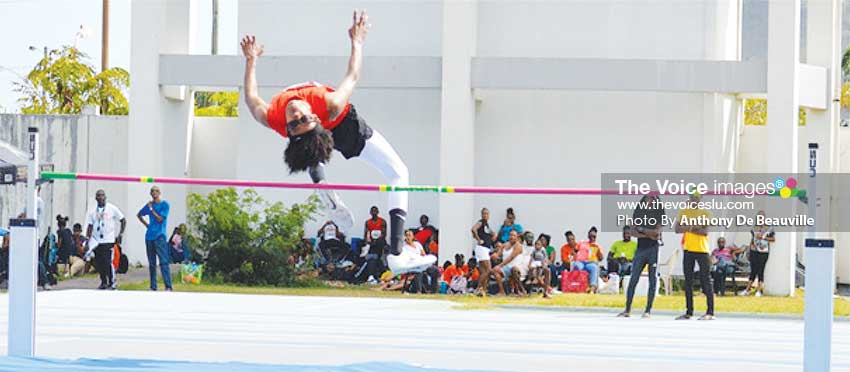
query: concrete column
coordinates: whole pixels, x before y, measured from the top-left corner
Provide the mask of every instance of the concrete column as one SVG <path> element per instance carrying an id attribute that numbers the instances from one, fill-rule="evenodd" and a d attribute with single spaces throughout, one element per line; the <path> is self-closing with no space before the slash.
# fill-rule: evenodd
<path id="1" fill-rule="evenodd" d="M 767 77 L 768 85 L 768 116 L 767 147 L 763 153 L 767 158 L 767 172 L 792 175 L 798 172 L 798 110 L 799 106 L 798 93 L 798 78 L 800 27 L 800 0 L 780 0 L 770 2 L 769 8 Z M 768 294 L 786 296 L 794 294 L 794 277 L 797 234 L 793 232 L 776 233 L 776 241 L 773 245 L 765 272 L 765 289 Z M 793 212 L 794 202 L 789 202 L 787 208 L 774 212 L 789 215 Z"/>
<path id="2" fill-rule="evenodd" d="M 132 69 L 130 91 L 131 97 L 127 147 L 128 163 L 127 171 L 129 175 L 150 176 L 182 176 L 185 162 L 187 124 L 192 117 L 192 103 L 191 94 L 186 87 L 159 87 L 159 54 L 164 53 L 188 54 L 193 40 L 193 2 L 186 0 L 166 1 L 156 0 L 132 2 L 131 61 Z M 132 261 L 137 260 L 145 263 L 144 228 L 135 217 L 136 213 L 150 198 L 149 190 L 152 184 L 128 184 L 127 205 L 118 205 L 127 216 L 128 226 L 123 247 Z M 186 186 L 160 185 L 163 197 L 171 204 L 168 229 L 185 220 L 185 208 Z"/>
<path id="3" fill-rule="evenodd" d="M 471 87 L 471 57 L 476 54 L 477 24 L 477 11 L 478 5 L 476 1 L 446 1 L 443 5 L 442 68 L 440 166 L 440 184 L 453 186 L 474 185 L 474 161 L 475 103 Z M 472 244 L 469 230 L 474 222 L 473 203 L 473 195 L 441 194 L 439 199 L 440 245 L 440 262 L 451 259 L 458 252 L 470 257 Z"/>
<path id="4" fill-rule="evenodd" d="M 842 9 L 838 0 L 821 0 L 808 3 L 807 63 L 827 68 L 828 88 L 828 97 L 829 104 L 826 110 L 810 110 L 807 115 L 806 142 L 814 142 L 819 144 L 818 165 L 818 174 L 838 173 L 840 102 L 832 100 L 839 99 L 842 86 L 840 61 L 842 57 L 841 42 Z M 819 201 L 816 217 L 819 228 L 818 238 L 835 238 L 830 229 L 831 202 L 832 190 L 830 183 L 821 176 L 817 191 Z M 846 282 L 850 280 L 850 247 L 838 240 L 836 252 L 836 274 Z"/>
<path id="5" fill-rule="evenodd" d="M 707 93 L 703 95 L 703 124 L 702 153 L 700 173 L 729 174 L 729 179 L 734 171 L 738 148 L 738 140 L 739 108 L 738 99 L 734 94 Z M 705 29 L 705 43 L 704 60 L 740 61 L 741 49 L 741 28 L 740 24 L 741 10 L 739 1 L 722 0 L 714 2 L 705 2 L 705 24 L 711 26 Z M 736 211 L 712 210 L 712 216 L 729 217 L 734 215 Z M 720 231 L 709 233 L 709 239 L 712 245 L 716 242 L 717 237 L 723 235 Z"/>

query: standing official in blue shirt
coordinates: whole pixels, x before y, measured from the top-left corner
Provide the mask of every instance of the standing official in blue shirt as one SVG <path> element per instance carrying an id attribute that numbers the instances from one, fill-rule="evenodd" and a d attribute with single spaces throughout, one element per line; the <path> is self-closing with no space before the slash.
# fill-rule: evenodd
<path id="1" fill-rule="evenodd" d="M 141 223 L 145 225 L 147 229 L 145 235 L 146 251 L 149 265 L 150 281 L 150 290 L 157 291 L 157 277 L 156 268 L 158 259 L 165 286 L 167 291 L 172 291 L 172 286 L 170 270 L 170 252 L 166 243 L 166 235 L 167 219 L 169 211 L 169 205 L 167 201 L 161 199 L 161 192 L 158 186 L 153 186 L 150 191 L 152 200 L 142 207 L 137 216 Z M 143 217 L 148 216 L 147 222 Z"/>

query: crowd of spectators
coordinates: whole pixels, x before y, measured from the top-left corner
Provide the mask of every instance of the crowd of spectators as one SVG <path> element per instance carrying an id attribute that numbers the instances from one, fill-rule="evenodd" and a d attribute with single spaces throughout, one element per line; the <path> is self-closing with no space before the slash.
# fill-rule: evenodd
<path id="1" fill-rule="evenodd" d="M 389 252 L 386 237 L 387 223 L 374 205 L 370 210 L 371 217 L 364 223 L 363 238 L 357 237 L 349 240 L 337 229 L 332 221 L 327 221 L 314 238 L 305 240 L 305 249 L 291 261 L 302 265 L 312 253 L 315 258 L 316 275 L 324 279 L 340 281 L 356 284 L 367 283 L 376 284 L 375 290 L 397 290 L 421 293 L 464 293 L 525 296 L 531 293 L 538 293 L 545 297 L 563 291 L 569 272 L 586 272 L 580 277 L 587 281 L 580 288 L 589 293 L 619 293 L 623 288 L 622 280 L 630 276 L 638 244 L 631 227 L 623 227 L 621 238 L 604 246 L 597 239 L 598 229 L 592 225 L 581 240 L 572 230 L 564 232 L 565 243 L 558 250 L 552 244 L 552 236 L 546 233 L 536 233 L 526 229 L 518 221 L 514 208 L 507 208 L 502 225 L 492 230 L 489 222 L 490 212 L 485 207 L 481 212 L 481 217 L 470 229 L 475 248 L 468 259 L 462 254 L 457 254 L 454 258 L 413 273 L 393 273 L 388 270 L 386 259 Z M 725 296 L 727 278 L 740 273 L 742 262 L 746 263 L 752 255 L 748 246 L 736 247 L 721 237 L 710 255 L 710 280 L 715 292 Z M 420 215 L 418 226 L 405 232 L 405 249 L 411 249 L 420 255 L 439 255 L 439 230 L 431 224 L 428 215 Z M 746 292 L 763 284 L 763 278 L 756 272 Z M 767 236 L 754 233 L 753 237 Z"/>

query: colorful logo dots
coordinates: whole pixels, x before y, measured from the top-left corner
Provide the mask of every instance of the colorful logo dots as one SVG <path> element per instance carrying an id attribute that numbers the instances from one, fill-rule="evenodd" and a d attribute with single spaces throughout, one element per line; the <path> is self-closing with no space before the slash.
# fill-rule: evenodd
<path id="1" fill-rule="evenodd" d="M 772 182 L 778 191 L 779 196 L 786 199 L 791 197 L 795 197 L 799 195 L 799 191 L 797 188 L 797 181 L 795 178 L 791 177 L 784 179 L 782 177 L 778 177 Z M 772 195 L 776 195 L 775 193 Z"/>
<path id="2" fill-rule="evenodd" d="M 797 182 L 795 178 L 791 177 L 786 180 L 786 186 L 789 188 L 793 189 L 797 187 Z"/>

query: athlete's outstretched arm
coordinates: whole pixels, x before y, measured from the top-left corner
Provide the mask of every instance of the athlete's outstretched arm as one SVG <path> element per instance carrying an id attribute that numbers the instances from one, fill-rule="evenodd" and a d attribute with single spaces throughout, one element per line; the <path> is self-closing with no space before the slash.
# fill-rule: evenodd
<path id="1" fill-rule="evenodd" d="M 359 81 L 362 64 L 362 47 L 366 37 L 367 32 L 371 25 L 368 22 L 368 16 L 363 10 L 359 17 L 355 9 L 353 16 L 353 23 L 348 31 L 351 42 L 351 53 L 346 74 L 335 92 L 328 93 L 326 100 L 331 117 L 334 118 L 343 110 L 348 103 L 358 80 Z"/>
<path id="2" fill-rule="evenodd" d="M 263 52 L 263 45 L 256 45 L 256 37 L 251 35 L 246 35 L 241 42 L 242 51 L 246 58 L 246 62 L 244 82 L 244 89 L 245 101 L 256 121 L 268 127 L 267 117 L 266 115 L 268 107 L 265 101 L 259 97 L 256 78 L 256 62 Z"/>

